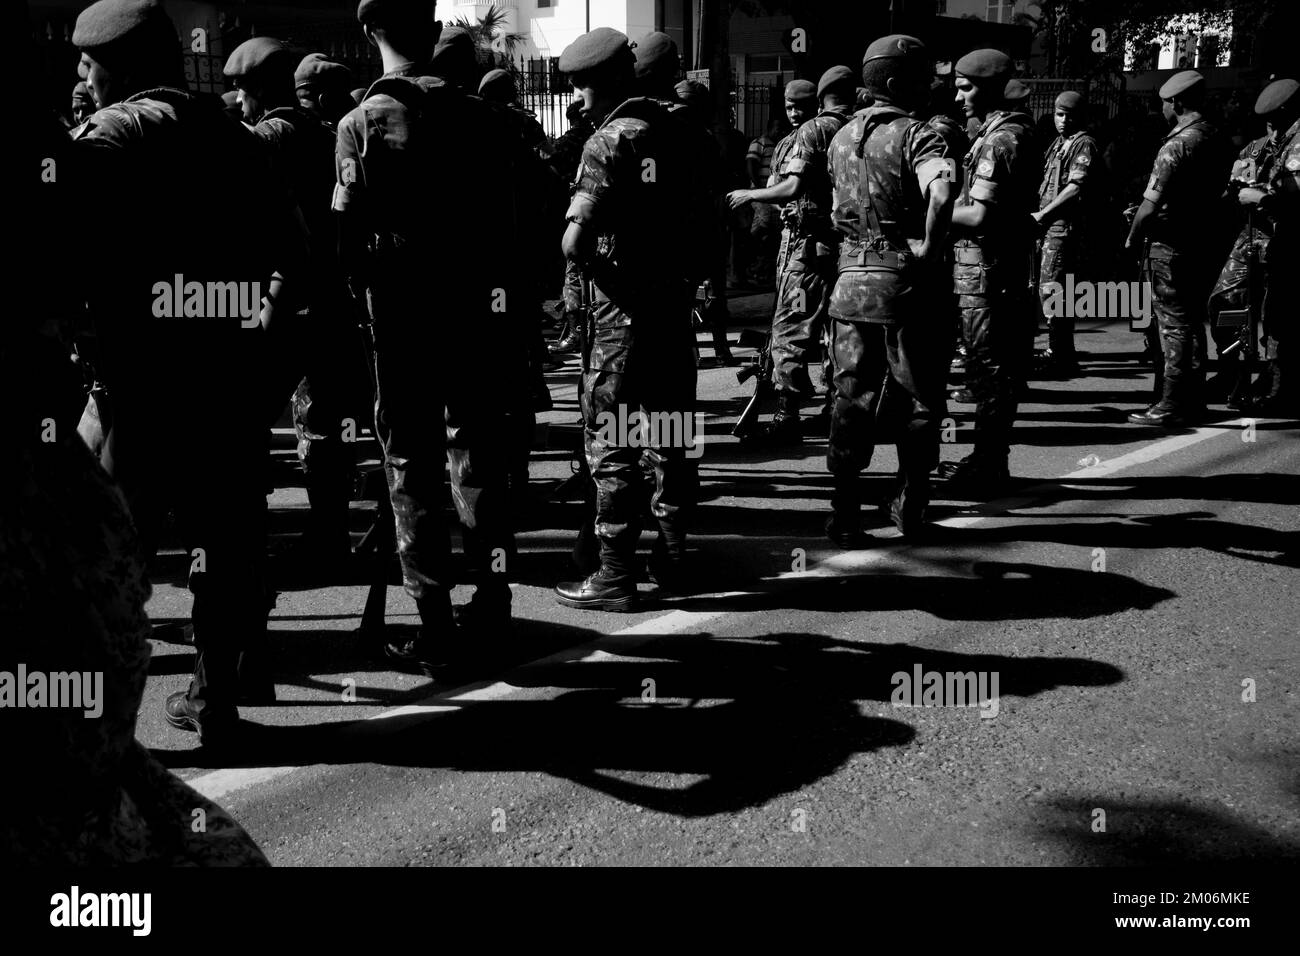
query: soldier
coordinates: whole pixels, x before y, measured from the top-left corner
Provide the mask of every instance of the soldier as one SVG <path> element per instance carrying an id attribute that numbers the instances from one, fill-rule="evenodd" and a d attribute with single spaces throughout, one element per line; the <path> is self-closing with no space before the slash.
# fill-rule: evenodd
<path id="1" fill-rule="evenodd" d="M 566 256 L 577 262 L 592 288 L 592 338 L 584 365 L 582 392 L 586 458 L 596 486 L 596 532 L 600 549 L 600 568 L 585 579 L 556 585 L 558 603 L 579 609 L 634 610 L 637 602 L 635 556 L 641 521 L 643 449 L 655 475 L 652 510 L 660 529 L 650 560 L 651 578 L 665 587 L 679 579 L 686 541 L 686 522 L 695 497 L 696 471 L 687 456 L 696 378 L 689 308 L 691 263 L 676 231 L 691 217 L 692 147 L 682 128 L 656 101 L 634 96 L 635 58 L 625 34 L 601 27 L 582 36 L 563 51 L 558 67 L 569 76 L 596 131 L 585 145 L 563 244 Z M 634 423 L 647 417 L 659 424 L 646 435 Z"/>
<path id="2" fill-rule="evenodd" d="M 346 65 L 329 60 L 323 53 L 310 53 L 301 60 L 294 72 L 295 91 L 301 107 L 316 116 L 332 130 L 336 130 L 339 120 L 356 105 L 350 92 L 354 77 L 352 72 Z"/>
<path id="3" fill-rule="evenodd" d="M 361 0 L 357 15 L 368 41 L 378 47 L 385 71 L 360 105 L 342 119 L 338 132 L 334 210 L 339 214 L 344 275 L 368 302 L 374 339 L 376 433 L 384 452 L 404 587 L 415 600 L 422 624 L 416 638 L 387 642 L 384 653 L 399 664 L 441 679 L 467 660 L 456 620 L 484 640 L 509 629 L 511 596 L 507 577 L 515 554 L 507 503 L 508 415 L 524 373 L 521 331 L 513 326 L 525 297 L 517 270 L 465 262 L 464 249 L 489 249 L 498 234 L 517 235 L 510 165 L 518 159 L 513 144 L 486 104 L 431 74 L 430 59 L 438 39 L 433 0 Z M 442 513 L 449 465 L 452 497 L 464 528 L 465 550 L 476 591 L 469 605 L 452 615 L 449 533 Z M 443 147 L 447 129 L 474 129 L 479 148 L 474 167 L 501 190 L 486 196 L 446 187 L 463 172 L 461 156 Z M 469 356 L 490 355 L 495 379 L 487 389 Z M 430 266 L 455 263 L 455 274 L 430 286 Z"/>
<path id="4" fill-rule="evenodd" d="M 1084 131 L 1085 104 L 1082 95 L 1073 91 L 1064 91 L 1055 100 L 1054 123 L 1058 135 L 1045 154 L 1042 183 L 1039 188 L 1039 210 L 1031 215 L 1040 229 L 1039 290 L 1049 328 L 1049 346 L 1039 373 L 1068 379 L 1078 372 L 1074 340 L 1074 319 L 1069 309 L 1057 309 L 1058 315 L 1047 315 L 1046 304 L 1065 283 L 1067 274 L 1086 275 L 1088 238 L 1085 227 L 1088 204 L 1101 198 L 1091 184 L 1099 161 L 1099 150 L 1095 139 Z"/>
<path id="5" fill-rule="evenodd" d="M 318 116 L 303 107 L 295 90 L 294 58 L 288 48 L 271 37 L 255 37 L 239 45 L 231 54 L 222 72 L 236 84 L 246 121 L 266 148 L 279 185 L 300 209 L 308 232 L 311 269 L 295 310 L 281 310 L 279 327 L 270 331 L 269 414 L 272 424 L 292 394 L 292 413 L 310 506 L 309 526 L 296 548 L 297 560 L 324 571 L 342 571 L 350 557 L 349 512 L 354 466 L 352 447 L 344 439 L 344 418 L 349 406 L 349 314 L 337 264 L 337 225 L 332 214 L 334 133 Z"/>
<path id="6" fill-rule="evenodd" d="M 1204 218 L 1215 212 L 1229 160 L 1217 127 L 1200 114 L 1204 93 L 1204 78 L 1192 69 L 1175 75 L 1160 88 L 1165 119 L 1174 127 L 1159 149 L 1143 200 L 1135 216 L 1124 248 L 1134 250 L 1145 244 L 1144 269 L 1150 275 L 1152 307 L 1163 354 L 1163 363 L 1157 362 L 1155 381 L 1158 400 L 1144 411 L 1128 415 L 1130 423 L 1179 428 L 1201 415 L 1204 405 L 1203 387 L 1206 344 L 1206 301 L 1216 273 L 1209 257 Z"/>
<path id="7" fill-rule="evenodd" d="M 1239 310 L 1262 305 L 1259 294 L 1264 290 L 1266 270 L 1273 268 L 1269 290 L 1282 289 L 1276 280 L 1278 258 L 1272 242 L 1288 201 L 1288 180 L 1294 181 L 1297 172 L 1286 168 L 1286 151 L 1300 149 L 1293 128 L 1300 106 L 1296 80 L 1288 79 L 1271 82 L 1259 95 L 1254 110 L 1266 120 L 1267 133 L 1243 147 L 1233 168 L 1228 197 L 1245 208 L 1249 220 L 1243 225 L 1209 298 L 1210 327 L 1219 353 L 1219 377 L 1229 408 L 1245 409 L 1251 406 L 1250 377 L 1239 355 L 1224 356 L 1223 351 L 1238 339 L 1236 328 L 1214 324 L 1220 312 L 1227 309 Z M 1276 334 L 1282 331 L 1276 319 L 1280 307 L 1269 300 L 1271 311 L 1268 330 L 1269 365 L 1260 383 L 1265 396 L 1279 388 Z M 1248 256 L 1255 256 L 1260 265 L 1254 276 L 1254 290 L 1248 288 Z"/>
<path id="8" fill-rule="evenodd" d="M 966 381 L 976 405 L 974 450 L 959 463 L 947 463 L 939 469 L 952 493 L 981 497 L 995 493 L 1009 478 L 1008 462 L 1011 432 L 1032 346 L 1035 323 L 1026 305 L 1032 247 L 1030 212 L 1036 207 L 1033 190 L 1038 178 L 1031 134 L 1032 120 L 1027 114 L 1008 109 L 1004 93 L 1013 66 L 1009 57 L 997 50 L 984 49 L 965 54 L 956 65 L 956 101 L 978 129 L 965 159 L 965 182 L 952 216 L 954 242 L 953 286 L 958 298 L 966 354 Z"/>
<path id="9" fill-rule="evenodd" d="M 148 555 L 156 551 L 161 518 L 174 508 L 191 563 L 192 617 L 197 655 L 191 687 L 166 698 L 165 717 L 175 727 L 198 731 L 202 744 L 220 748 L 234 741 L 240 699 L 274 699 L 270 674 L 253 668 L 266 631 L 268 596 L 264 575 L 266 540 L 266 436 L 261 393 L 238 382 L 239 371 L 259 367 L 263 328 L 305 257 L 305 244 L 288 201 L 267 188 L 270 176 L 256 141 L 245 129 L 227 120 L 216 97 L 194 97 L 185 91 L 181 49 L 173 24 L 156 0 L 101 0 L 79 14 L 73 36 L 99 109 L 83 126 L 72 146 L 73 177 L 86 194 L 78 206 L 98 210 L 96 221 L 115 231 L 98 244 L 97 274 L 112 280 L 95 283 L 86 293 L 100 348 L 100 372 L 112 395 L 113 419 L 102 462 L 124 492 Z M 187 197 L 195 195 L 222 183 L 223 209 L 202 229 L 195 229 Z M 273 275 L 273 263 L 282 266 L 284 281 Z"/>
<path id="10" fill-rule="evenodd" d="M 833 407 L 827 463 L 835 482 L 826 534 L 841 548 L 861 546 L 859 472 L 869 464 L 876 444 L 898 437 L 898 489 L 887 509 L 904 536 L 919 533 L 930 495 L 930 472 L 938 462 L 939 425 L 945 410 L 945 382 L 952 330 L 943 310 L 933 307 L 945 280 L 946 244 L 956 166 L 941 135 L 912 113 L 925 105 L 934 64 L 925 46 L 912 36 L 892 35 L 874 41 L 864 53 L 862 78 L 874 104 L 856 115 L 833 137 L 829 151 L 834 225 L 841 234 L 836 277 L 828 308 L 833 327 L 836 399 Z"/>
<path id="11" fill-rule="evenodd" d="M 527 145 L 544 162 L 550 159 L 550 147 L 545 133 L 534 112 L 523 107 L 518 101 L 518 90 L 513 76 L 505 69 L 494 69 L 485 74 L 479 85 L 478 94 L 481 98 L 509 109 L 516 114 L 516 120 Z"/>
<path id="12" fill-rule="evenodd" d="M 734 208 L 756 201 L 787 203 L 783 216 L 785 225 L 778 265 L 779 278 L 772 334 L 773 383 L 778 393 L 778 408 L 760 442 L 801 442 L 800 397 L 813 391 L 806 367 L 809 352 L 822 340 L 826 329 L 826 307 L 835 268 L 834 249 L 839 245 L 830 223 L 830 185 L 827 175 L 826 151 L 831 140 L 852 114 L 856 95 L 856 78 L 847 67 L 837 66 L 825 71 L 816 89 L 822 111 L 795 129 L 791 147 L 778 164 L 774 155 L 773 173 L 778 183 L 765 189 L 732 191 L 728 199 Z"/>

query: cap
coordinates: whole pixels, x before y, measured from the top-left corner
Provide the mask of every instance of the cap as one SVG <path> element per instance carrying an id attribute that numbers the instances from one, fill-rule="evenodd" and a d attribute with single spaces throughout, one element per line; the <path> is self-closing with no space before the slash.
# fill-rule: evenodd
<path id="1" fill-rule="evenodd" d="M 679 100 L 685 104 L 692 107 L 710 104 L 710 91 L 708 87 L 696 81 L 684 80 L 677 83 L 674 88 Z"/>
<path id="2" fill-rule="evenodd" d="M 329 60 L 324 53 L 312 53 L 305 56 L 296 69 L 294 76 L 296 88 L 323 86 L 349 87 L 353 79 L 352 71 L 343 64 Z"/>
<path id="3" fill-rule="evenodd" d="M 444 78 L 465 76 L 470 77 L 475 70 L 477 63 L 477 56 L 474 41 L 468 32 L 463 28 L 454 26 L 443 29 L 435 46 L 430 62 L 431 72 Z"/>
<path id="4" fill-rule="evenodd" d="M 288 71 L 290 67 L 289 61 L 290 51 L 283 43 L 270 37 L 260 36 L 245 41 L 235 48 L 228 58 L 223 71 L 224 76 L 237 78 L 247 76 L 256 71 L 269 67 L 273 69 Z"/>
<path id="5" fill-rule="evenodd" d="M 612 28 L 600 27 L 580 36 L 563 50 L 559 59 L 558 68 L 561 72 L 569 74 L 586 72 L 625 60 L 628 66 L 635 67 L 635 57 L 626 35 Z"/>
<path id="6" fill-rule="evenodd" d="M 1055 108 L 1067 112 L 1080 111 L 1086 106 L 1083 96 L 1076 91 L 1068 90 L 1059 94 L 1055 101 Z"/>
<path id="7" fill-rule="evenodd" d="M 1257 115 L 1267 115 L 1285 107 L 1292 99 L 1300 86 L 1300 82 L 1294 79 L 1281 79 L 1268 84 L 1261 92 L 1255 104 L 1254 110 Z"/>
<path id="8" fill-rule="evenodd" d="M 357 12 L 357 19 L 363 24 L 371 23 L 375 19 L 389 13 L 395 13 L 401 16 L 409 17 L 419 12 L 418 5 L 409 0 L 361 0 Z M 423 4 L 429 8 L 430 16 L 435 5 L 434 0 L 422 0 Z"/>
<path id="9" fill-rule="evenodd" d="M 866 49 L 862 62 L 864 66 L 872 60 L 897 58 L 928 57 L 928 53 L 923 42 L 917 38 L 909 35 L 893 34 L 879 38 L 871 43 Z"/>
<path id="10" fill-rule="evenodd" d="M 786 86 L 784 92 L 784 98 L 793 102 L 797 102 L 815 99 L 817 94 L 816 88 L 811 81 L 799 79 L 789 82 Z"/>
<path id="11" fill-rule="evenodd" d="M 957 61 L 955 69 L 958 74 L 972 80 L 987 80 L 1005 77 L 1013 71 L 1013 63 L 1010 57 L 999 50 L 986 48 L 972 51 L 966 54 Z"/>
<path id="12" fill-rule="evenodd" d="M 680 65 L 678 49 L 674 40 L 666 33 L 654 31 L 637 41 L 634 51 L 635 59 L 635 75 L 639 79 L 652 75 L 665 74 L 668 79 L 676 76 Z"/>
<path id="13" fill-rule="evenodd" d="M 1030 91 L 1029 86 L 1019 79 L 1013 78 L 1007 82 L 1003 95 L 1005 100 L 1009 102 L 1020 102 L 1028 98 Z"/>
<path id="14" fill-rule="evenodd" d="M 72 38 L 73 45 L 79 49 L 88 50 L 122 44 L 153 40 L 167 40 L 179 42 L 172 22 L 158 0 L 99 0 L 78 14 Z"/>
<path id="15" fill-rule="evenodd" d="M 1204 81 L 1203 75 L 1194 70 L 1185 70 L 1174 75 L 1160 87 L 1159 92 L 1160 99 L 1171 99 L 1191 89 Z"/>
<path id="16" fill-rule="evenodd" d="M 507 70 L 497 68 L 492 70 L 485 74 L 478 88 L 478 94 L 485 99 L 504 103 L 513 101 L 517 95 L 515 80 Z"/>
<path id="17" fill-rule="evenodd" d="M 819 99 L 830 89 L 837 86 L 842 87 L 851 87 L 856 89 L 857 78 L 847 66 L 838 65 L 830 68 L 824 72 L 819 81 L 816 90 L 816 94 Z"/>

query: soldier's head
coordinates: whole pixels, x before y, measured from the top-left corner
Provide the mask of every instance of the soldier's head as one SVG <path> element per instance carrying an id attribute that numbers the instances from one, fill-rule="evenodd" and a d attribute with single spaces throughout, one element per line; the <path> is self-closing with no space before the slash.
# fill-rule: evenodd
<path id="1" fill-rule="evenodd" d="M 893 104 L 910 111 L 920 108 L 927 102 L 934 73 L 933 61 L 925 45 L 915 37 L 899 34 L 884 36 L 870 44 L 864 53 L 861 76 L 866 95 L 876 104 Z"/>
<path id="2" fill-rule="evenodd" d="M 360 0 L 357 16 L 368 42 L 377 47 L 387 60 L 405 61 L 417 64 L 426 64 L 431 60 L 442 25 L 434 19 L 434 2 L 430 0 Z"/>
<path id="3" fill-rule="evenodd" d="M 635 61 L 636 90 L 639 95 L 668 99 L 674 99 L 674 89 L 680 69 L 680 60 L 677 45 L 666 33 L 655 31 L 638 40 L 634 48 Z"/>
<path id="4" fill-rule="evenodd" d="M 299 105 L 329 123 L 335 123 L 355 106 L 350 94 L 354 78 L 352 71 L 342 64 L 329 60 L 323 53 L 311 53 L 301 60 L 294 72 L 294 83 Z"/>
<path id="5" fill-rule="evenodd" d="M 820 78 L 817 88 L 817 96 L 821 109 L 826 110 L 842 106 L 853 106 L 856 100 L 857 76 L 846 66 L 838 65 L 830 68 Z"/>
<path id="6" fill-rule="evenodd" d="M 1166 121 L 1172 124 L 1183 116 L 1200 111 L 1204 100 L 1205 86 L 1203 76 L 1194 70 L 1186 70 L 1176 74 L 1164 83 L 1158 92 L 1162 102 L 1162 113 Z"/>
<path id="7" fill-rule="evenodd" d="M 562 51 L 558 64 L 560 71 L 566 73 L 582 103 L 582 115 L 596 126 L 600 126 L 608 115 L 633 93 L 635 81 L 635 57 L 626 35 L 610 28 L 601 27 L 582 35 Z"/>
<path id="8" fill-rule="evenodd" d="M 797 128 L 815 115 L 817 110 L 816 87 L 809 80 L 795 80 L 788 83 L 784 90 L 784 110 L 787 119 L 792 128 Z"/>
<path id="9" fill-rule="evenodd" d="M 81 124 L 94 113 L 96 108 L 91 90 L 85 81 L 80 81 L 73 88 L 71 106 L 74 123 Z"/>
<path id="10" fill-rule="evenodd" d="M 514 78 L 509 72 L 503 69 L 494 69 L 485 74 L 478 88 L 478 95 L 486 100 L 503 104 L 510 104 L 515 102 L 517 98 L 517 90 Z"/>
<path id="11" fill-rule="evenodd" d="M 270 37 L 254 37 L 237 46 L 228 59 L 223 69 L 224 75 L 233 81 L 238 92 L 245 122 L 255 125 L 268 110 L 297 104 L 297 98 L 294 89 L 294 69 L 296 58 L 284 44 Z"/>
<path id="12" fill-rule="evenodd" d="M 434 48 L 430 64 L 431 72 L 453 85 L 468 92 L 478 90 L 479 70 L 476 48 L 472 36 L 463 28 L 453 26 L 442 31 Z"/>
<path id="13" fill-rule="evenodd" d="M 1005 92 L 1013 70 L 1013 63 L 1005 53 L 994 49 L 979 49 L 966 54 L 955 65 L 956 102 L 961 106 L 967 119 L 984 120 L 989 114 L 1005 105 Z"/>
<path id="14" fill-rule="evenodd" d="M 99 0 L 78 15 L 72 41 L 81 53 L 79 75 L 86 83 L 97 106 L 104 107 L 116 103 L 136 93 L 155 87 L 185 88 L 180 42 L 173 24 L 158 0 Z"/>
<path id="15" fill-rule="evenodd" d="M 1266 86 L 1257 99 L 1254 108 L 1255 113 L 1264 119 L 1271 135 L 1275 137 L 1286 131 L 1295 121 L 1300 112 L 1300 82 L 1294 79 L 1281 79 L 1274 81 Z"/>
<path id="16" fill-rule="evenodd" d="M 687 114 L 693 123 L 701 129 L 708 129 L 713 122 L 714 108 L 713 99 L 709 87 L 696 81 L 684 80 L 677 83 L 674 88 L 675 99 L 687 107 Z"/>
<path id="17" fill-rule="evenodd" d="M 1086 104 L 1081 94 L 1075 91 L 1064 91 L 1055 99 L 1054 123 L 1057 133 L 1063 136 L 1069 136 L 1083 127 L 1085 119 Z"/>

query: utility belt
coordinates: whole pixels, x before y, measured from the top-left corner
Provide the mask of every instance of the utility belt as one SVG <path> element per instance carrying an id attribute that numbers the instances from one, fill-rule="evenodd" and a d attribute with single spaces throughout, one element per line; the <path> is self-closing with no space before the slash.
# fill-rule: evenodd
<path id="1" fill-rule="evenodd" d="M 974 240 L 962 239 L 953 244 L 953 262 L 958 265 L 985 265 L 991 268 L 997 265 L 996 258 Z"/>

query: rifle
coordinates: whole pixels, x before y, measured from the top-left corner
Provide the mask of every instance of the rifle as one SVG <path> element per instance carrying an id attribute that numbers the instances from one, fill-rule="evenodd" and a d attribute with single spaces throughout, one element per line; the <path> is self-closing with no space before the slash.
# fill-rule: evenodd
<path id="1" fill-rule="evenodd" d="M 742 329 L 739 340 L 740 347 L 754 348 L 756 352 L 752 362 L 737 371 L 736 376 L 738 384 L 742 384 L 750 378 L 756 378 L 755 389 L 744 410 L 732 429 L 731 435 L 744 439 L 751 434 L 761 412 L 775 394 L 775 389 L 772 383 L 773 360 L 771 354 L 771 334 L 751 329 Z"/>
<path id="2" fill-rule="evenodd" d="M 1216 327 L 1238 327 L 1238 338 L 1220 352 L 1221 357 L 1231 356 L 1240 350 L 1246 364 L 1245 374 L 1250 375 L 1259 358 L 1258 331 L 1260 304 L 1256 286 L 1257 279 L 1259 250 L 1256 240 L 1256 221 L 1255 210 L 1248 210 L 1248 239 L 1244 254 L 1246 270 L 1247 309 L 1221 310 L 1216 318 Z"/>

